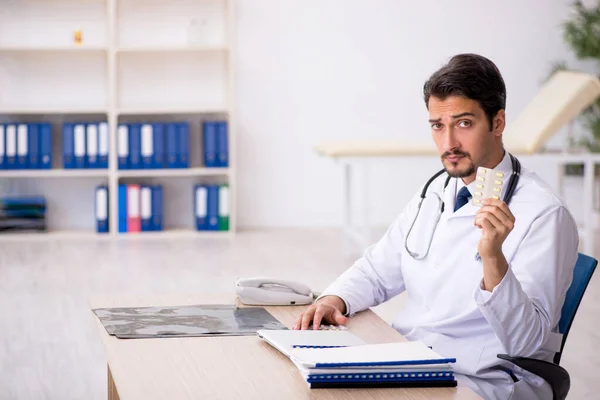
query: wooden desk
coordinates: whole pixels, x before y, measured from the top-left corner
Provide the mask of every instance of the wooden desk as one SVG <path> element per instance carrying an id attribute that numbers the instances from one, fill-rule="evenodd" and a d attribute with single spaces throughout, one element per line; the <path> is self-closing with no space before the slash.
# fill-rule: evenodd
<path id="1" fill-rule="evenodd" d="M 294 364 L 279 352 L 255 336 L 231 337 L 212 337 L 120 340 L 108 334 L 93 312 L 107 352 L 108 372 L 108 400 L 197 399 L 285 399 L 447 399 L 481 399 L 466 387 L 448 388 L 380 389 L 309 389 Z M 162 298 L 124 300 L 116 298 L 92 299 L 91 308 L 122 306 L 147 306 L 201 304 L 230 304 L 235 302 L 235 295 L 199 295 Z M 371 311 L 366 311 L 350 319 L 348 326 L 351 331 L 371 344 L 406 340 L 401 335 Z M 289 328 L 304 307 L 266 307 L 270 312 Z"/>

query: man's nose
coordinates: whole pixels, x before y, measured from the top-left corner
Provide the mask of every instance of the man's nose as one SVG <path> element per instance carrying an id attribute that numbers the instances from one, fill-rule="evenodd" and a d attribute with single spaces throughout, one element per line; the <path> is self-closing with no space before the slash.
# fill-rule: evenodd
<path id="1" fill-rule="evenodd" d="M 459 147 L 459 143 L 456 136 L 453 131 L 450 127 L 445 133 L 444 140 L 443 145 L 444 143 L 444 151 L 451 151 L 456 148 Z"/>

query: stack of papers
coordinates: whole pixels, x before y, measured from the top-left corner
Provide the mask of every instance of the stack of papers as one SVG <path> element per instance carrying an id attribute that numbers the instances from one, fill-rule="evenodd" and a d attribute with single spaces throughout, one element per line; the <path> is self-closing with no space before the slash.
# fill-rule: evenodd
<path id="1" fill-rule="evenodd" d="M 258 332 L 259 336 L 290 358 L 297 367 L 310 388 L 357 388 L 398 387 L 453 387 L 457 385 L 451 364 L 456 362 L 455 358 L 443 357 L 421 342 L 409 342 L 378 344 L 367 344 L 359 338 L 346 331 L 271 331 L 263 330 Z"/>

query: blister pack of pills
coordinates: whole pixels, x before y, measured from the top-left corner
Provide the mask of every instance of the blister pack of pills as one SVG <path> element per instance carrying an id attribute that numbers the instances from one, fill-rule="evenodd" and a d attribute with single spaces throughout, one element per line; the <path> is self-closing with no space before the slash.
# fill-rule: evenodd
<path id="1" fill-rule="evenodd" d="M 476 187 L 475 192 L 472 197 L 472 204 L 476 206 L 482 206 L 482 200 L 489 198 L 501 199 L 502 187 L 505 177 L 505 173 L 500 171 L 482 167 L 479 167 L 477 171 L 476 180 Z"/>

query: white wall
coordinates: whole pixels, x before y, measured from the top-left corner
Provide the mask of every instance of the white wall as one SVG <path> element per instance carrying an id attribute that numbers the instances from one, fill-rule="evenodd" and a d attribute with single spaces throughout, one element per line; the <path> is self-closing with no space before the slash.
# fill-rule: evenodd
<path id="1" fill-rule="evenodd" d="M 340 138 L 410 138 L 424 142 L 430 141 L 426 110 L 422 98 L 422 85 L 429 75 L 453 55 L 460 52 L 478 52 L 494 60 L 504 75 L 508 92 L 507 115 L 509 124 L 535 94 L 556 59 L 574 60 L 562 42 L 560 24 L 568 15 L 568 1 L 550 0 L 511 0 L 500 2 L 473 0 L 438 1 L 372 0 L 254 0 L 239 2 L 237 35 L 238 47 L 237 76 L 239 124 L 238 145 L 239 222 L 241 226 L 337 226 L 341 221 L 340 198 L 340 168 L 328 159 L 318 158 L 311 146 L 322 140 Z M 394 161 L 371 169 L 372 215 L 377 224 L 387 224 L 403 206 L 419 185 L 441 166 L 438 159 Z M 553 185 L 557 170 L 549 163 L 522 159 L 522 163 L 538 172 Z M 550 143 L 555 147 L 563 146 L 565 134 L 559 134 Z"/>

